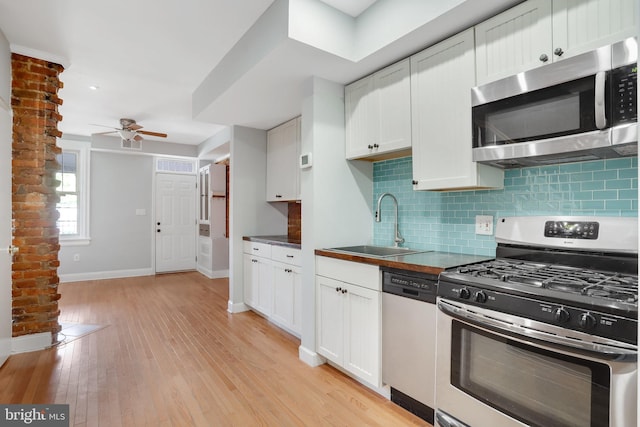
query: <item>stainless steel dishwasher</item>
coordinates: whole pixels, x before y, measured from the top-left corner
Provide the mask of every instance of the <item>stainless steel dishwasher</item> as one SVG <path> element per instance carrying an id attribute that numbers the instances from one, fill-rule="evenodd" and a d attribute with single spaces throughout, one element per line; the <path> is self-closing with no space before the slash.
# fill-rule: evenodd
<path id="1" fill-rule="evenodd" d="M 436 314 L 437 275 L 416 272 L 385 267 L 381 267 L 382 278 L 382 378 L 384 383 L 390 386 L 392 401 L 432 424 L 434 420 L 435 392 Z"/>

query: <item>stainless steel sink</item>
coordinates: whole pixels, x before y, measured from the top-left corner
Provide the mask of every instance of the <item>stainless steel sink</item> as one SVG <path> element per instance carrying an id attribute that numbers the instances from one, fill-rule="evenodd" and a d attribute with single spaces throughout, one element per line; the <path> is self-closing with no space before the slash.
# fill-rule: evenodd
<path id="1" fill-rule="evenodd" d="M 396 247 L 389 247 L 370 245 L 359 245 L 353 246 L 331 248 L 328 250 L 349 254 L 381 258 L 412 254 L 426 252 L 430 252 L 427 250 L 417 250 L 408 248 Z"/>

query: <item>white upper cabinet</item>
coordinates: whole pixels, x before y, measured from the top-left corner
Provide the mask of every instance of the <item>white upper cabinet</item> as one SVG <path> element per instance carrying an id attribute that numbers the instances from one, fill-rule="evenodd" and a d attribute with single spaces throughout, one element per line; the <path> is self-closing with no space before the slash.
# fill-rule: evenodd
<path id="1" fill-rule="evenodd" d="M 570 57 L 629 37 L 637 35 L 638 0 L 554 0 L 552 17 L 553 25 L 553 41 L 554 59 Z"/>
<path id="2" fill-rule="evenodd" d="M 477 59 L 476 69 L 477 75 L 477 85 L 489 82 L 552 62 L 564 59 L 637 34 L 638 0 L 529 0 L 475 26 Z"/>
<path id="3" fill-rule="evenodd" d="M 410 80 L 410 59 L 405 59 L 345 87 L 346 139 L 346 159 L 369 158 L 373 160 L 410 154 L 411 145 Z"/>
<path id="4" fill-rule="evenodd" d="M 537 67 L 552 60 L 552 41 L 551 0 L 529 0 L 479 24 L 475 27 L 476 35 L 476 69 L 478 85 L 515 74 L 521 71 Z"/>
<path id="5" fill-rule="evenodd" d="M 459 190 L 475 188 L 502 188 L 504 176 L 503 170 L 472 162 L 471 88 L 475 85 L 474 70 L 474 36 L 473 29 L 469 29 L 411 57 L 411 73 L 413 132 L 413 182 L 415 190 Z"/>
<path id="6" fill-rule="evenodd" d="M 266 201 L 294 201 L 300 199 L 300 173 L 299 166 L 300 144 L 300 126 L 301 120 L 299 116 L 267 132 L 267 166 L 266 189 Z"/>

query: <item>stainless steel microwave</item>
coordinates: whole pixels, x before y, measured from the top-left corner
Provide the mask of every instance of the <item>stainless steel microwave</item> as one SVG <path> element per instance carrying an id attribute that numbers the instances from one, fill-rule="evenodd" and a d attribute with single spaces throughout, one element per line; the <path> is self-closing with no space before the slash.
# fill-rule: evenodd
<path id="1" fill-rule="evenodd" d="M 473 161 L 506 168 L 584 161 L 637 155 L 637 65 L 638 47 L 636 38 L 629 39 L 484 85 L 472 88 Z"/>

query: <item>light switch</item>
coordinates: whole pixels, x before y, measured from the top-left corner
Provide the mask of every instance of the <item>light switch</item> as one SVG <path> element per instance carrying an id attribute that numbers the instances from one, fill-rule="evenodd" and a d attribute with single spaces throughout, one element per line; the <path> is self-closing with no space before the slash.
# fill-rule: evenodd
<path id="1" fill-rule="evenodd" d="M 475 225 L 476 225 L 476 229 L 475 233 L 481 235 L 493 235 L 493 216 L 485 215 L 477 215 Z"/>

